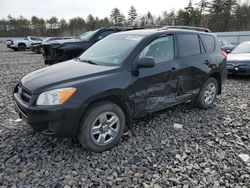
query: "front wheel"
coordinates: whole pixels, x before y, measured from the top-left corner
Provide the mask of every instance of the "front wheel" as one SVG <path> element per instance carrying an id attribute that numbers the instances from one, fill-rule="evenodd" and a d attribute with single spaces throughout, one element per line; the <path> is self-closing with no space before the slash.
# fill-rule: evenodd
<path id="1" fill-rule="evenodd" d="M 19 46 L 18 44 L 18 51 L 25 51 L 26 50 L 26 46 L 24 44 L 20 44 Z"/>
<path id="2" fill-rule="evenodd" d="M 195 102 L 197 106 L 201 108 L 206 109 L 210 108 L 214 103 L 218 92 L 218 82 L 213 78 L 209 78 L 204 84 L 201 89 L 197 97 Z"/>
<path id="3" fill-rule="evenodd" d="M 121 108 L 117 105 L 111 102 L 106 101 L 102 101 L 94 104 L 87 110 L 80 125 L 80 128 L 78 134 L 78 139 L 81 145 L 86 149 L 90 151 L 99 152 L 109 149 L 115 146 L 121 137 L 124 131 L 126 122 L 124 113 Z"/>

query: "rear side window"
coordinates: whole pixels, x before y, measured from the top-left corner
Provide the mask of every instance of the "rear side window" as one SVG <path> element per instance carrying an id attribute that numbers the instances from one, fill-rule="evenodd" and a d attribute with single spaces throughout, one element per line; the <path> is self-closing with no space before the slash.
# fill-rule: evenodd
<path id="1" fill-rule="evenodd" d="M 36 37 L 31 37 L 31 40 L 37 41 L 41 41 L 41 39 Z"/>
<path id="2" fill-rule="evenodd" d="M 198 35 L 192 34 L 178 34 L 178 41 L 179 51 L 180 57 L 185 57 L 190 56 L 197 55 L 201 53 L 200 46 L 199 38 Z"/>
<path id="3" fill-rule="evenodd" d="M 213 36 L 209 35 L 204 35 L 202 34 L 200 35 L 204 45 L 207 53 L 211 53 L 215 51 L 215 40 Z"/>

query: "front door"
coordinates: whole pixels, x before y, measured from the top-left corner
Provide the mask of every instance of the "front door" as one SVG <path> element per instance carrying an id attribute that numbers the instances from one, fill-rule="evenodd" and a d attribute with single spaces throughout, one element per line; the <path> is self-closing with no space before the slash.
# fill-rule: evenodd
<path id="1" fill-rule="evenodd" d="M 142 68 L 138 70 L 137 75 L 132 75 L 133 86 L 135 110 L 135 116 L 142 116 L 148 113 L 155 111 L 160 110 L 172 105 L 176 102 L 177 76 L 177 60 L 175 60 L 174 47 L 174 35 L 168 35 L 155 39 L 148 44 L 141 52 L 138 57 L 139 58 L 151 57 L 154 58 L 156 65 L 152 68 Z"/>

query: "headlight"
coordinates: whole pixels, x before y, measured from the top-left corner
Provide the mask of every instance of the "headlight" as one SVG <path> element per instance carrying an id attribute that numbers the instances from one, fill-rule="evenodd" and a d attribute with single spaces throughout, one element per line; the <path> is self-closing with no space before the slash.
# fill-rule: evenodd
<path id="1" fill-rule="evenodd" d="M 47 91 L 39 95 L 37 101 L 36 100 L 36 105 L 56 105 L 63 104 L 76 90 L 77 89 L 71 87 L 69 88 L 64 88 L 58 89 Z"/>

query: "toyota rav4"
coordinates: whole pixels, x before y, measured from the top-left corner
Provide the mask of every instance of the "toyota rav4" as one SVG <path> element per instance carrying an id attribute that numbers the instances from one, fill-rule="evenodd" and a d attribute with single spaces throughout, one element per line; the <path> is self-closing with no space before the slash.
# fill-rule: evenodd
<path id="1" fill-rule="evenodd" d="M 226 54 L 221 52 L 219 43 L 215 35 L 204 31 L 197 31 L 180 28 L 165 27 L 160 29 L 137 30 L 121 32 L 110 35 L 92 46 L 78 58 L 38 70 L 23 77 L 14 89 L 14 101 L 16 109 L 19 115 L 30 124 L 33 129 L 45 135 L 60 137 L 72 137 L 76 136 L 83 147 L 91 151 L 99 152 L 113 147 L 122 136 L 125 126 L 131 125 L 132 119 L 138 118 L 159 110 L 191 100 L 200 108 L 207 109 L 213 106 L 217 95 L 222 93 L 222 84 L 225 80 L 227 75 L 226 64 Z"/>

